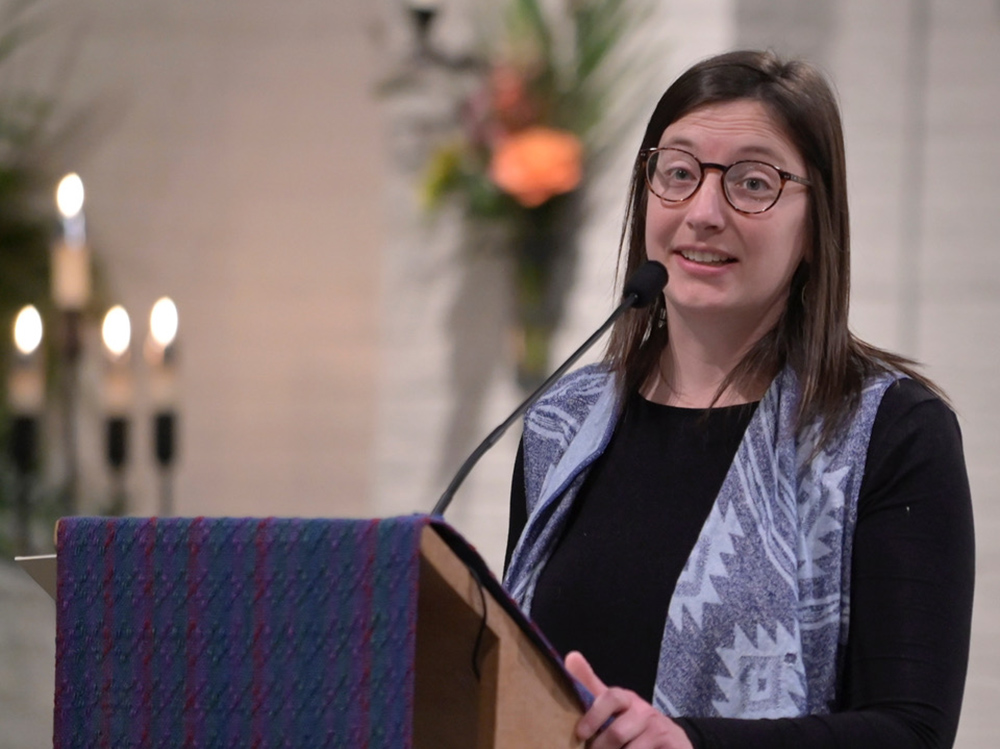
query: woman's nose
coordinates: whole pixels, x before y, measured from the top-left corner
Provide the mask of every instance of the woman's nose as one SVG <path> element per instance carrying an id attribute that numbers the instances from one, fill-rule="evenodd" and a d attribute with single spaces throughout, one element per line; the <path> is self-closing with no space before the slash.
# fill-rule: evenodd
<path id="1" fill-rule="evenodd" d="M 725 212 L 728 208 L 728 203 L 725 196 L 722 175 L 714 172 L 705 173 L 702 183 L 696 192 L 689 200 L 686 221 L 694 228 L 707 229 L 720 228 L 725 222 Z"/>

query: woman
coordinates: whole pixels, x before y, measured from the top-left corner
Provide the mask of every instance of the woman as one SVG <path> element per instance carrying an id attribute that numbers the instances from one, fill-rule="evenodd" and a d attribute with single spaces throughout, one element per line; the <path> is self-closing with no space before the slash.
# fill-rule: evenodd
<path id="1" fill-rule="evenodd" d="M 566 658 L 567 666 L 597 697 L 577 728 L 593 749 L 664 747 L 939 747 L 953 744 L 968 658 L 974 562 L 971 505 L 957 421 L 933 385 L 912 370 L 909 361 L 861 342 L 848 331 L 849 237 L 843 140 L 838 108 L 828 85 L 811 66 L 756 52 L 736 52 L 709 59 L 688 70 L 664 93 L 649 122 L 633 173 L 623 244 L 627 249 L 626 277 L 648 258 L 665 264 L 670 278 L 658 303 L 622 318 L 613 332 L 605 362 L 566 377 L 529 411 L 515 471 L 506 586 Z"/>

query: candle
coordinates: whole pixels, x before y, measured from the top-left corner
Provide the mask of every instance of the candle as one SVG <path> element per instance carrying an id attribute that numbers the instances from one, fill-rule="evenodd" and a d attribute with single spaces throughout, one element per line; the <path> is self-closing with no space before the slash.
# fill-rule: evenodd
<path id="1" fill-rule="evenodd" d="M 109 415 L 118 417 L 126 415 L 132 403 L 132 379 L 129 367 L 129 348 L 131 336 L 131 328 L 129 316 L 123 306 L 117 305 L 109 310 L 105 316 L 102 327 L 102 338 L 105 348 L 107 361 L 105 383 L 105 405 Z"/>
<path id="2" fill-rule="evenodd" d="M 160 468 L 161 482 L 159 514 L 165 518 L 174 514 L 171 469 L 175 462 L 177 450 L 176 373 L 176 354 L 178 323 L 177 307 L 169 297 L 163 297 L 154 304 L 150 315 L 149 334 L 146 342 L 145 351 L 150 370 L 151 398 L 154 410 L 153 425 L 154 456 Z"/>
<path id="3" fill-rule="evenodd" d="M 146 357 L 151 369 L 151 398 L 156 411 L 170 411 L 176 404 L 176 376 L 174 359 L 176 355 L 176 340 L 179 320 L 176 305 L 169 297 L 163 297 L 154 304 L 150 316 L 150 332 L 146 342 Z"/>
<path id="4" fill-rule="evenodd" d="M 8 395 L 13 417 L 9 440 L 9 453 L 18 479 L 14 505 L 15 546 L 19 554 L 29 555 L 33 553 L 31 529 L 31 477 L 37 467 L 38 422 L 44 399 L 44 379 L 40 345 L 42 340 L 43 328 L 41 317 L 36 308 L 30 304 L 20 311 L 15 321 L 13 333 L 16 352 L 8 386 Z"/>
<path id="5" fill-rule="evenodd" d="M 56 197 L 57 206 L 62 217 L 64 241 L 71 246 L 82 246 L 86 243 L 85 228 L 85 221 L 82 209 L 84 204 L 85 192 L 81 178 L 75 173 L 69 173 L 61 180 L 57 188 Z"/>
<path id="6" fill-rule="evenodd" d="M 106 354 L 105 388 L 104 395 L 107 418 L 106 431 L 107 463 L 119 476 L 128 456 L 128 415 L 133 399 L 133 390 L 129 352 L 131 336 L 131 326 L 128 314 L 122 306 L 116 305 L 106 313 L 102 326 L 102 338 Z M 115 507 L 120 511 L 124 510 L 124 490 L 120 485 L 116 492 Z"/>
<path id="7" fill-rule="evenodd" d="M 79 311 L 85 306 L 90 297 L 91 289 L 89 251 L 86 245 L 85 221 L 83 212 L 84 190 L 82 181 L 76 173 L 67 174 L 60 182 L 56 194 L 56 203 L 62 218 L 63 238 L 53 251 L 52 280 L 52 294 L 57 307 L 64 310 Z"/>
<path id="8" fill-rule="evenodd" d="M 150 316 L 150 334 L 152 341 L 160 351 L 164 351 L 173 344 L 176 338 L 179 322 L 178 313 L 175 303 L 168 297 L 161 297 L 153 306 Z"/>
<path id="9" fill-rule="evenodd" d="M 8 383 L 8 398 L 12 411 L 18 415 L 37 415 L 42 409 L 44 401 L 44 379 L 40 348 L 43 332 L 42 319 L 37 309 L 31 304 L 21 310 L 16 318 L 13 331 L 16 352 Z"/>

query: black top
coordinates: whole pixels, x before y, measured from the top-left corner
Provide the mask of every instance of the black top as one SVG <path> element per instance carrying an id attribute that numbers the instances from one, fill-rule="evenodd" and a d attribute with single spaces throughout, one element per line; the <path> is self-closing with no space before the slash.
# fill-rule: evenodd
<path id="1" fill-rule="evenodd" d="M 707 749 L 752 746 L 780 748 L 951 746 L 956 731 L 968 657 L 974 562 L 971 504 L 957 419 L 946 405 L 916 381 L 903 380 L 887 389 L 874 423 L 860 494 L 852 564 L 851 621 L 840 713 L 783 720 L 678 719 L 696 747 Z M 705 410 L 681 409 L 652 403 L 633 395 L 605 453 L 595 462 L 569 515 L 564 533 L 538 580 L 531 615 L 559 652 L 581 650 L 605 683 L 628 688 L 651 699 L 663 628 L 674 587 L 731 464 L 756 405 Z M 513 484 L 507 558 L 526 523 L 523 460 L 519 453 Z"/>

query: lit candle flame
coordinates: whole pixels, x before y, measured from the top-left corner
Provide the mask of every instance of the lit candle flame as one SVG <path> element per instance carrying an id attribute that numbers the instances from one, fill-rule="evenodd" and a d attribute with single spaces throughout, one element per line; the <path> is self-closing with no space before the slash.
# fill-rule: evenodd
<path id="1" fill-rule="evenodd" d="M 28 305 L 19 312 L 14 325 L 14 338 L 15 346 L 22 355 L 27 356 L 33 353 L 41 343 L 43 332 L 42 319 L 37 309 L 32 305 Z"/>
<path id="2" fill-rule="evenodd" d="M 150 332 L 157 345 L 165 350 L 176 338 L 178 327 L 178 314 L 176 304 L 168 297 L 163 297 L 154 304 L 150 316 Z"/>
<path id="3" fill-rule="evenodd" d="M 77 173 L 69 173 L 59 183 L 56 194 L 56 200 L 58 208 L 63 218 L 68 219 L 74 218 L 81 212 L 84 202 L 84 189 L 82 181 Z"/>
<path id="4" fill-rule="evenodd" d="M 129 317 L 125 309 L 119 304 L 107 311 L 102 326 L 102 339 L 109 352 L 117 358 L 121 356 L 128 350 L 131 336 L 131 327 Z"/>

